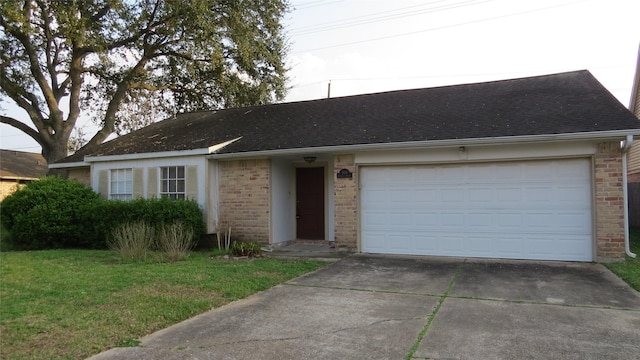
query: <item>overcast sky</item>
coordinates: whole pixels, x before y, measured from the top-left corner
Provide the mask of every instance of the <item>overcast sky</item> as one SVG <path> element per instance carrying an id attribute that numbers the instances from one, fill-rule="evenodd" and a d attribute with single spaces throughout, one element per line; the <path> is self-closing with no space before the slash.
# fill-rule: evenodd
<path id="1" fill-rule="evenodd" d="M 286 26 L 291 45 L 288 59 L 291 90 L 285 101 L 299 101 L 328 97 L 328 83 L 331 82 L 331 97 L 395 90 L 489 81 L 587 69 L 624 105 L 628 107 L 640 40 L 640 0 L 411 0 L 292 0 L 293 11 L 287 15 Z M 25 135 L 5 125 L 0 125 L 0 148 L 39 152 L 37 144 Z M 93 135 L 94 128 L 87 124 L 86 132 Z"/>

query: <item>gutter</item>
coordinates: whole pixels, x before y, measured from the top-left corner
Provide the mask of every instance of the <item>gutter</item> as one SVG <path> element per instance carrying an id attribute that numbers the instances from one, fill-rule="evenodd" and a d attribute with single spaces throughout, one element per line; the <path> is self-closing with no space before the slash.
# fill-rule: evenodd
<path id="1" fill-rule="evenodd" d="M 279 156 L 286 155 L 293 155 L 312 154 L 321 152 L 336 153 L 351 151 L 407 149 L 419 147 L 426 147 L 430 148 L 455 146 L 486 145 L 504 144 L 505 145 L 531 142 L 550 141 L 548 142 L 559 141 L 599 140 L 614 139 L 631 135 L 640 135 L 640 129 L 627 129 L 623 130 L 559 134 L 532 135 L 458 139 L 431 140 L 385 143 L 376 143 L 344 145 L 309 147 L 262 150 L 228 153 L 217 153 L 213 152 L 205 157 L 209 159 L 222 159 Z"/>
<path id="2" fill-rule="evenodd" d="M 83 167 L 87 167 L 91 165 L 87 162 L 83 161 L 79 162 L 61 163 L 55 163 L 47 165 L 49 169 L 59 169 L 70 168 Z"/>
<path id="3" fill-rule="evenodd" d="M 630 250 L 629 231 L 629 225 L 628 202 L 628 192 L 627 185 L 628 187 L 627 174 L 627 155 L 633 143 L 633 135 L 627 135 L 626 139 L 621 144 L 621 148 L 623 155 L 622 159 L 623 173 L 623 191 L 624 213 L 624 233 L 625 251 L 627 255 L 632 258 L 636 258 L 638 256 Z"/>

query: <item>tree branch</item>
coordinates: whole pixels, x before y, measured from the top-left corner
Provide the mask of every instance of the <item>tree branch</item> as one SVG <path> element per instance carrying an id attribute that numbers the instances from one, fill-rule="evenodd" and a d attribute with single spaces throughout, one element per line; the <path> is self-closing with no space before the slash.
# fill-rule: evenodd
<path id="1" fill-rule="evenodd" d="M 92 146 L 102 143 L 109 135 L 115 131 L 116 114 L 130 87 L 136 77 L 145 72 L 144 68 L 149 59 L 143 57 L 130 71 L 127 75 L 117 86 L 117 88 L 108 105 L 105 113 L 103 126 L 89 141 L 85 146 Z"/>
<path id="2" fill-rule="evenodd" d="M 0 23 L 5 29 L 9 33 L 19 41 L 22 45 L 24 50 L 28 57 L 30 65 L 30 70 L 44 97 L 50 111 L 50 119 L 59 124 L 62 122 L 62 112 L 59 107 L 52 89 L 47 82 L 38 61 L 38 56 L 35 49 L 33 47 L 28 36 L 17 28 L 9 25 L 4 19 L 3 17 L 0 17 Z"/>
<path id="3" fill-rule="evenodd" d="M 39 107 L 39 101 L 36 95 L 25 90 L 25 89 L 9 79 L 4 71 L 0 71 L 0 86 L 9 97 L 16 102 L 16 104 L 27 112 L 34 123 L 39 128 L 37 121 L 44 125 L 45 118 Z"/>
<path id="4" fill-rule="evenodd" d="M 43 145 L 43 140 L 40 133 L 23 123 L 11 117 L 0 115 L 0 122 L 14 127 L 23 132 L 32 138 L 36 141 L 41 145 Z"/>

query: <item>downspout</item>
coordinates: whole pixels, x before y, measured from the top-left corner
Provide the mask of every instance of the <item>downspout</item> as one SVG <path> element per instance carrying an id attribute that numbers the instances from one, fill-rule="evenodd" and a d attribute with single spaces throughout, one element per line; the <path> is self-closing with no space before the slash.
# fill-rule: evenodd
<path id="1" fill-rule="evenodd" d="M 628 192 L 627 185 L 628 187 L 627 174 L 627 154 L 633 143 L 633 135 L 627 135 L 626 140 L 623 141 L 621 147 L 623 155 L 622 157 L 623 177 L 623 191 L 624 213 L 624 231 L 625 251 L 628 256 L 632 258 L 636 258 L 638 256 L 636 254 L 631 252 L 630 248 L 629 231 L 628 199 Z"/>

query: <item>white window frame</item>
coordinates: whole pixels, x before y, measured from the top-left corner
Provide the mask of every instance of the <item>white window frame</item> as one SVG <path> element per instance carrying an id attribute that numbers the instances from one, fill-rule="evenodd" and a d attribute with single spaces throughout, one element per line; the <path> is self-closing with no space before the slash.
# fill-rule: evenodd
<path id="1" fill-rule="evenodd" d="M 167 197 L 173 200 L 180 199 L 186 199 L 186 166 L 164 166 L 159 168 L 160 174 L 160 181 L 159 192 L 160 197 Z"/>
<path id="2" fill-rule="evenodd" d="M 120 200 L 127 201 L 133 199 L 133 168 L 119 168 L 117 169 L 110 169 L 109 174 L 109 200 Z"/>

